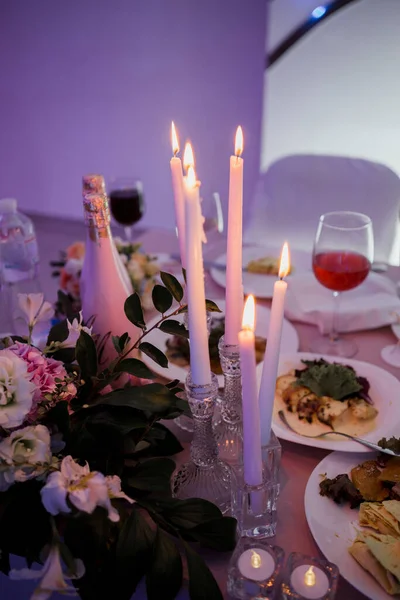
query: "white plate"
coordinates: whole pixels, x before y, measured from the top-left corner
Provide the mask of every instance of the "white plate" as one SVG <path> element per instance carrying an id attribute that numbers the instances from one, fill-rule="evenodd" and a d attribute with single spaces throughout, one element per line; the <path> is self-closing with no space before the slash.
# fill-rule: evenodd
<path id="1" fill-rule="evenodd" d="M 358 522 L 358 509 L 351 509 L 347 506 L 338 505 L 329 498 L 320 496 L 319 491 L 320 476 L 326 473 L 328 478 L 332 478 L 340 474 L 349 473 L 351 469 L 365 460 L 365 454 L 344 454 L 340 452 L 333 452 L 323 459 L 312 472 L 307 484 L 305 494 L 305 511 L 308 524 L 315 541 L 318 546 L 327 559 L 337 565 L 342 576 L 358 590 L 371 600 L 388 600 L 393 597 L 386 593 L 370 574 L 362 568 L 348 552 L 348 548 L 356 536 L 355 526 Z"/>
<path id="2" fill-rule="evenodd" d="M 400 381 L 390 373 L 372 364 L 351 359 L 307 353 L 298 353 L 290 355 L 281 355 L 278 370 L 278 376 L 286 373 L 292 369 L 304 367 L 301 360 L 316 360 L 322 357 L 329 362 L 337 362 L 353 367 L 358 375 L 366 377 L 370 384 L 370 395 L 378 412 L 375 429 L 363 435 L 365 439 L 376 442 L 385 437 L 397 436 L 400 429 Z M 337 440 L 325 439 L 310 439 L 291 431 L 281 422 L 276 414 L 273 419 L 272 427 L 276 435 L 282 439 L 308 446 L 344 452 L 371 452 L 368 448 L 362 446 L 354 441 L 342 439 L 337 435 Z"/>
<path id="3" fill-rule="evenodd" d="M 271 298 L 273 295 L 273 287 L 277 279 L 277 275 L 266 275 L 243 272 L 243 284 L 244 294 L 253 294 L 259 298 Z M 243 266 L 246 267 L 250 260 L 257 259 L 268 256 L 280 258 L 281 248 L 276 247 L 252 246 L 245 246 L 243 249 Z M 311 270 L 311 253 L 300 250 L 290 250 L 290 256 L 293 269 L 293 273 L 301 273 Z M 226 271 L 221 269 L 211 268 L 209 273 L 216 283 L 223 287 L 226 287 Z M 219 264 L 226 265 L 226 253 L 217 258 L 215 262 Z"/>
<path id="4" fill-rule="evenodd" d="M 157 374 L 163 377 L 172 379 L 177 379 L 184 383 L 188 372 L 186 368 L 170 363 L 167 368 L 162 368 L 144 354 L 141 359 Z M 299 346 L 299 339 L 296 331 L 294 327 L 291 323 L 284 319 L 282 333 L 282 338 L 281 347 L 284 352 L 295 352 Z M 270 310 L 263 306 L 257 306 L 255 334 L 263 337 L 267 336 L 270 314 Z M 148 334 L 145 339 L 157 347 L 164 352 L 166 351 L 166 340 L 172 336 L 156 329 Z M 225 308 L 225 301 L 221 300 L 215 301 L 223 313 L 215 313 L 215 318 L 223 317 Z M 224 377 L 219 374 L 218 381 L 219 388 L 224 386 Z M 148 330 L 159 320 L 158 316 L 147 324 Z M 173 319 L 183 322 L 183 315 L 179 315 Z"/>

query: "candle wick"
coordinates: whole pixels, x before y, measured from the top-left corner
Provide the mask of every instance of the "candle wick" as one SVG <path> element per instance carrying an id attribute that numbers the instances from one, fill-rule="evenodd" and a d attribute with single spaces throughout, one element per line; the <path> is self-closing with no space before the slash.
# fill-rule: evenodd
<path id="1" fill-rule="evenodd" d="M 178 149 L 174 149 L 173 152 L 173 156 L 176 157 L 179 151 Z"/>

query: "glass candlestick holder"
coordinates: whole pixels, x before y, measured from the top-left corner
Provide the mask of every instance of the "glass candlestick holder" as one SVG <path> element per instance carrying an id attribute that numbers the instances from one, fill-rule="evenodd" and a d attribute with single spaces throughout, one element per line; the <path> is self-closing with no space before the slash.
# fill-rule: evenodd
<path id="1" fill-rule="evenodd" d="M 185 382 L 186 392 L 193 419 L 194 428 L 193 437 L 190 450 L 191 460 L 178 469 L 172 479 L 172 491 L 174 496 L 181 499 L 197 497 L 211 501 L 219 507 L 222 513 L 227 513 L 231 507 L 232 468 L 219 459 L 217 445 L 213 435 L 212 422 L 216 398 L 218 391 L 217 377 L 211 372 L 212 379 L 210 384 L 204 385 L 197 385 L 193 383 L 190 371 Z"/>
<path id="2" fill-rule="evenodd" d="M 193 420 L 191 416 L 183 415 L 178 417 L 174 420 L 175 424 L 183 430 L 193 434 L 194 429 Z M 207 329 L 208 335 L 210 334 L 212 317 L 212 313 L 208 311 L 206 312 L 207 322 Z M 188 314 L 187 312 L 183 314 L 183 323 L 186 329 L 189 330 L 188 318 Z"/>
<path id="3" fill-rule="evenodd" d="M 272 599 L 276 597 L 276 593 L 279 588 L 280 576 L 283 567 L 284 557 L 284 551 L 279 546 L 272 546 L 261 540 L 253 540 L 249 538 L 241 538 L 231 558 L 228 570 L 227 590 L 232 598 L 243 600 L 252 600 L 266 598 Z"/>
<path id="4" fill-rule="evenodd" d="M 221 366 L 224 376 L 224 388 L 220 400 L 219 410 L 215 416 L 213 425 L 214 435 L 218 446 L 220 458 L 233 465 L 241 465 L 243 458 L 243 435 L 242 412 L 242 393 L 239 345 L 226 345 L 224 336 L 222 336 L 219 341 L 218 347 Z"/>
<path id="5" fill-rule="evenodd" d="M 281 453 L 281 447 L 275 435 L 271 432 L 270 444 L 262 449 L 263 470 L 262 481 L 259 485 L 250 485 L 246 483 L 243 465 L 236 469 L 236 480 L 237 484 L 232 490 L 232 514 L 237 518 L 239 535 L 254 538 L 263 538 L 272 537 L 276 534 L 277 518 L 277 501 L 279 493 L 279 472 Z"/>
<path id="6" fill-rule="evenodd" d="M 337 566 L 325 560 L 317 558 L 312 558 L 299 553 L 291 553 L 289 557 L 281 587 L 282 600 L 333 600 L 336 594 L 339 578 L 339 570 Z"/>

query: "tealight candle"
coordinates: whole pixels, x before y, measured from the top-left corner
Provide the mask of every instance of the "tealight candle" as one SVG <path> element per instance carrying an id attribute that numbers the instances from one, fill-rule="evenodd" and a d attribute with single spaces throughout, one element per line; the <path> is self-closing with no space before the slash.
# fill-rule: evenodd
<path id="1" fill-rule="evenodd" d="M 311 600 L 325 597 L 329 590 L 329 580 L 325 572 L 318 567 L 311 565 L 300 565 L 293 570 L 290 581 L 292 589 L 304 598 Z"/>
<path id="2" fill-rule="evenodd" d="M 275 569 L 275 562 L 273 556 L 265 550 L 261 548 L 254 548 L 244 551 L 239 557 L 237 565 L 240 572 L 245 578 L 257 581 L 261 581 L 268 580 L 272 575 Z"/>

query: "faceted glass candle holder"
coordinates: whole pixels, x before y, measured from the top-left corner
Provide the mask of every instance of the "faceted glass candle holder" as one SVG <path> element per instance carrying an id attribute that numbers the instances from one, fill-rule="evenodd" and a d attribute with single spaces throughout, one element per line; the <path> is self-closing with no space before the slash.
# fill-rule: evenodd
<path id="1" fill-rule="evenodd" d="M 192 417 L 184 415 L 181 415 L 174 420 L 175 424 L 183 430 L 193 434 L 194 426 Z M 210 334 L 212 318 L 212 313 L 208 311 L 206 313 L 207 323 L 207 327 L 208 335 Z M 188 314 L 187 312 L 183 314 L 183 323 L 188 331 L 189 329 L 188 318 Z M 218 398 L 217 396 L 216 402 L 218 402 Z"/>
<path id="2" fill-rule="evenodd" d="M 213 430 L 218 446 L 220 458 L 232 465 L 241 465 L 243 457 L 243 434 L 242 411 L 242 394 L 240 360 L 239 345 L 226 345 L 224 336 L 221 336 L 218 347 L 221 366 L 224 376 L 224 389 L 221 396 L 218 413 L 214 416 Z"/>
<path id="3" fill-rule="evenodd" d="M 262 449 L 263 467 L 263 482 L 259 485 L 248 485 L 244 478 L 244 467 L 236 468 L 237 487 L 232 488 L 232 514 L 237 518 L 239 535 L 254 538 L 261 538 L 272 537 L 276 534 L 277 518 L 277 501 L 279 493 L 279 472 L 281 453 L 281 447 L 275 435 L 271 432 L 270 444 Z"/>
<path id="4" fill-rule="evenodd" d="M 292 553 L 289 557 L 283 580 L 281 586 L 281 594 L 282 600 L 333 600 L 336 594 L 339 577 L 339 570 L 337 566 L 325 560 L 316 558 L 312 558 L 299 553 Z"/>
<path id="5" fill-rule="evenodd" d="M 172 491 L 174 496 L 181 499 L 200 498 L 211 501 L 218 506 L 224 515 L 231 509 L 231 493 L 233 477 L 233 472 L 230 466 L 218 458 L 218 448 L 212 430 L 212 422 L 218 387 L 217 377 L 211 372 L 211 383 L 206 385 L 198 385 L 194 384 L 189 373 L 186 380 L 185 387 L 189 405 L 193 416 L 194 431 L 190 449 L 191 460 L 180 467 L 175 473 L 172 480 Z"/>
<path id="6" fill-rule="evenodd" d="M 279 589 L 280 575 L 283 567 L 284 557 L 284 552 L 279 546 L 272 546 L 261 540 L 253 540 L 249 538 L 241 538 L 233 554 L 229 565 L 227 586 L 228 592 L 232 598 L 243 600 L 253 600 L 265 598 L 271 599 L 276 597 L 276 593 Z"/>

